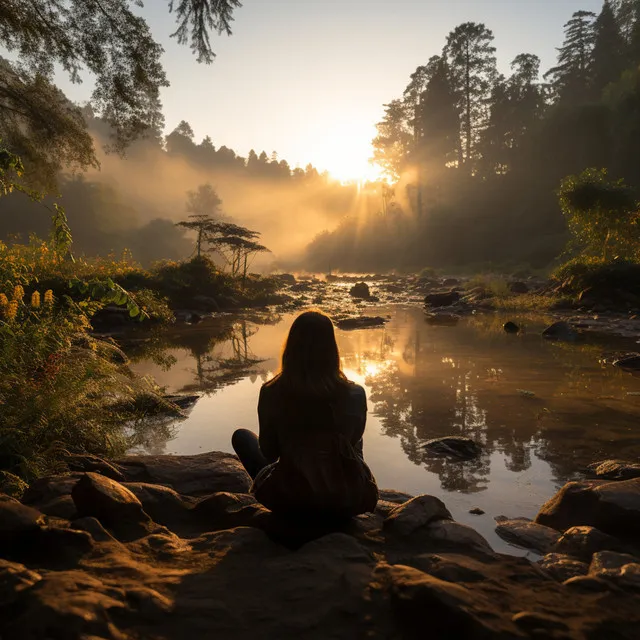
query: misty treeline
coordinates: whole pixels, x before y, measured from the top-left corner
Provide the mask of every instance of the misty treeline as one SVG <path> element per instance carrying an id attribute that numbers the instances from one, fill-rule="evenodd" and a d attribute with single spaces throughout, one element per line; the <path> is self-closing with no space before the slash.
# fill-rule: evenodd
<path id="1" fill-rule="evenodd" d="M 113 128 L 85 107 L 83 115 L 96 144 L 99 168 L 90 168 L 84 173 L 71 173 L 62 169 L 55 177 L 60 196 L 53 199 L 65 208 L 74 236 L 74 251 L 88 255 L 120 254 L 126 248 L 142 265 L 161 259 L 181 259 L 193 254 L 193 243 L 184 228 L 174 226 L 187 215 L 188 193 L 206 184 L 212 185 L 220 199 L 219 216 L 261 230 L 266 243 L 282 254 L 305 245 L 319 229 L 332 225 L 354 206 L 358 191 L 356 185 L 344 185 L 309 164 L 305 169 L 291 166 L 275 152 L 270 153 L 250 151 L 246 158 L 225 146 L 216 147 L 209 136 L 198 142 L 190 125 L 183 121 L 165 137 L 159 127 L 147 131 L 143 137 L 129 144 L 125 155 L 105 152 L 101 149 L 113 139 Z M 2 201 L 3 214 L 0 218 L 0 237 L 6 239 L 19 234 L 24 242 L 30 233 L 47 238 L 50 222 L 49 212 L 20 194 L 13 194 Z"/>
<path id="2" fill-rule="evenodd" d="M 374 158 L 395 184 L 395 200 L 382 212 L 363 221 L 345 220 L 336 231 L 318 236 L 308 249 L 307 264 L 314 269 L 364 270 L 427 266 L 546 266 L 563 251 L 568 235 L 556 194 L 563 179 L 589 168 L 606 169 L 612 179 L 623 179 L 634 189 L 640 186 L 640 0 L 606 0 L 599 15 L 585 11 L 576 11 L 567 23 L 555 66 L 541 75 L 540 60 L 534 53 L 521 52 L 511 63 L 509 76 L 499 73 L 493 32 L 483 24 L 465 23 L 451 31 L 442 50 L 414 71 L 403 95 L 387 104 L 374 141 Z"/>

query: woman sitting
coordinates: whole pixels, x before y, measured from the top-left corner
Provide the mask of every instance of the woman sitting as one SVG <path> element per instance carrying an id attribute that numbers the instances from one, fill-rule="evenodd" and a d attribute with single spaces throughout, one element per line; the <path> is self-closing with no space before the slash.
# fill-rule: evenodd
<path id="1" fill-rule="evenodd" d="M 340 367 L 340 358 L 332 321 L 320 312 L 304 312 L 293 322 L 283 351 L 280 373 L 262 386 L 258 405 L 259 437 L 244 428 L 233 433 L 232 445 L 247 471 L 254 480 L 251 491 L 262 504 L 277 513 L 304 513 L 314 516 L 334 516 L 343 518 L 374 510 L 379 495 L 375 481 L 363 459 L 362 444 L 367 409 L 364 389 L 347 379 Z"/>

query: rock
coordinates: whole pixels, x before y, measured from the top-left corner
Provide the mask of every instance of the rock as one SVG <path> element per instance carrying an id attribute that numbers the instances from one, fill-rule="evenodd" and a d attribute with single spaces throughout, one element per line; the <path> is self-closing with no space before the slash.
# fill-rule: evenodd
<path id="1" fill-rule="evenodd" d="M 559 553 L 550 553 L 545 555 L 539 563 L 542 569 L 550 575 L 554 579 L 559 582 L 564 582 L 569 579 L 574 577 L 587 575 L 589 571 L 589 565 L 567 555 Z"/>
<path id="2" fill-rule="evenodd" d="M 594 527 L 604 532 L 625 539 L 640 534 L 640 477 L 629 480 L 616 482 L 599 481 L 571 482 L 564 486 L 553 498 L 543 505 L 536 518 L 536 522 L 564 531 L 574 526 L 585 525 Z"/>
<path id="3" fill-rule="evenodd" d="M 200 521 L 208 523 L 210 527 L 218 529 L 242 526 L 258 526 L 258 528 L 267 528 L 268 524 L 263 524 L 256 520 L 270 512 L 256 501 L 255 497 L 250 494 L 234 494 L 226 492 L 218 492 L 200 500 L 194 507 L 194 515 L 198 517 Z"/>
<path id="4" fill-rule="evenodd" d="M 292 274 L 286 273 L 284 274 L 277 274 L 270 276 L 274 279 L 285 285 L 293 285 L 297 283 L 295 276 Z"/>
<path id="5" fill-rule="evenodd" d="M 510 292 L 514 294 L 527 294 L 530 290 L 528 285 L 523 282 L 518 281 L 510 283 L 509 288 Z"/>
<path id="6" fill-rule="evenodd" d="M 443 307 L 450 306 L 460 301 L 460 293 L 455 291 L 449 291 L 451 292 L 437 293 L 428 294 L 425 298 L 425 304 L 434 307 Z"/>
<path id="7" fill-rule="evenodd" d="M 385 318 L 368 316 L 363 316 L 359 317 L 347 318 L 336 321 L 336 324 L 339 329 L 346 330 L 362 329 L 367 328 L 383 326 L 387 321 Z"/>
<path id="8" fill-rule="evenodd" d="M 599 530 L 589 526 L 577 526 L 569 529 L 558 539 L 553 548 L 554 553 L 565 554 L 582 560 L 589 563 L 594 553 L 606 550 L 617 550 L 621 549 L 621 544 L 617 539 Z"/>
<path id="9" fill-rule="evenodd" d="M 460 316 L 456 314 L 450 313 L 425 313 L 425 321 L 429 324 L 440 326 L 455 326 L 460 320 Z"/>
<path id="10" fill-rule="evenodd" d="M 577 576 L 569 579 L 562 583 L 563 585 L 575 591 L 583 593 L 597 593 L 608 592 L 612 590 L 611 583 L 597 577 L 589 575 L 584 576 Z"/>
<path id="11" fill-rule="evenodd" d="M 351 297 L 361 299 L 370 299 L 371 295 L 369 287 L 365 282 L 359 282 L 351 288 L 349 292 Z"/>
<path id="12" fill-rule="evenodd" d="M 388 489 L 379 489 L 379 499 L 385 501 L 392 503 L 399 504 L 403 504 L 408 501 L 414 498 L 412 495 L 394 490 Z"/>
<path id="13" fill-rule="evenodd" d="M 490 545 L 484 537 L 474 529 L 466 525 L 450 520 L 440 520 L 432 521 L 423 532 L 424 538 L 438 544 L 438 548 L 459 548 L 493 554 L 493 551 Z"/>
<path id="14" fill-rule="evenodd" d="M 83 517 L 75 520 L 70 523 L 70 526 L 73 530 L 84 531 L 90 534 L 93 539 L 99 542 L 115 542 L 115 538 L 110 534 L 96 518 L 92 517 Z"/>
<path id="15" fill-rule="evenodd" d="M 485 513 L 485 511 L 480 508 L 476 507 L 469 510 L 469 513 L 473 515 L 484 515 Z"/>
<path id="16" fill-rule="evenodd" d="M 627 354 L 621 358 L 614 361 L 612 365 L 631 371 L 636 371 L 640 370 L 640 354 Z"/>
<path id="17" fill-rule="evenodd" d="M 540 525 L 524 519 L 512 519 L 498 522 L 495 530 L 498 536 L 509 543 L 536 550 L 544 554 L 549 552 L 560 536 L 559 532 L 546 526 Z"/>
<path id="18" fill-rule="evenodd" d="M 45 516 L 37 510 L 25 505 L 21 504 L 15 500 L 4 496 L 0 496 L 0 552 L 5 551 L 6 548 L 25 535 L 40 531 L 42 527 L 46 524 Z"/>
<path id="19" fill-rule="evenodd" d="M 640 563 L 640 558 L 629 554 L 621 553 L 610 551 L 602 551 L 594 554 L 589 569 L 589 573 L 595 575 L 601 574 L 605 572 L 618 570 L 629 564 L 636 564 Z"/>
<path id="20" fill-rule="evenodd" d="M 507 333 L 514 334 L 519 333 L 520 329 L 520 327 L 516 324 L 514 322 L 508 321 L 503 326 L 503 330 Z"/>
<path id="21" fill-rule="evenodd" d="M 429 637 L 446 640 L 513 637 L 515 633 L 506 634 L 503 626 L 489 613 L 490 605 L 485 600 L 474 595 L 474 591 L 463 586 L 444 581 L 409 566 L 396 565 L 382 567 L 376 571 L 376 581 L 389 585 L 392 608 L 400 631 L 383 637 L 389 637 L 415 639 L 425 637 Z M 429 617 L 429 632 L 425 634 L 425 615 Z M 496 627 L 501 629 L 496 633 Z"/>
<path id="22" fill-rule="evenodd" d="M 71 520 L 77 516 L 76 508 L 71 496 L 72 489 L 83 474 L 75 472 L 59 475 L 42 477 L 30 485 L 24 493 L 21 502 L 35 508 L 46 515 Z"/>
<path id="23" fill-rule="evenodd" d="M 640 463 L 636 463 L 619 460 L 606 460 L 589 465 L 589 469 L 598 479 L 627 480 L 640 477 Z"/>
<path id="24" fill-rule="evenodd" d="M 0 609 L 13 604 L 20 596 L 21 592 L 31 587 L 42 579 L 41 575 L 26 568 L 24 565 L 0 559 Z"/>
<path id="25" fill-rule="evenodd" d="M 118 467 L 122 472 L 127 482 L 139 482 L 164 485 L 172 488 L 181 495 L 200 497 L 222 491 L 237 493 L 247 493 L 251 485 L 251 480 L 237 457 L 231 454 L 219 452 L 212 452 L 195 455 L 183 456 L 160 455 L 156 456 L 130 456 L 117 461 Z"/>
<path id="26" fill-rule="evenodd" d="M 442 286 L 445 287 L 454 287 L 460 285 L 460 281 L 458 279 L 454 278 L 448 278 L 444 280 L 443 279 Z"/>
<path id="27" fill-rule="evenodd" d="M 422 444 L 421 447 L 433 454 L 439 455 L 450 456 L 463 459 L 468 459 L 479 456 L 483 450 L 480 445 L 470 438 L 462 436 L 445 436 L 447 437 L 435 438 L 430 440 Z"/>
<path id="28" fill-rule="evenodd" d="M 184 521 L 189 519 L 191 506 L 195 503 L 195 499 L 189 499 L 181 496 L 171 488 L 163 486 L 145 483 L 123 483 L 123 485 L 137 497 L 146 513 L 157 523 L 170 527 L 177 527 Z"/>
<path id="29" fill-rule="evenodd" d="M 544 330 L 542 334 L 544 338 L 549 340 L 572 341 L 576 339 L 578 335 L 566 321 L 560 321 L 551 325 Z"/>
<path id="30" fill-rule="evenodd" d="M 87 454 L 70 454 L 65 456 L 64 460 L 70 470 L 78 472 L 93 472 L 98 473 L 112 479 L 120 482 L 126 479 L 117 466 L 95 456 Z"/>
<path id="31" fill-rule="evenodd" d="M 563 631 L 568 631 L 568 626 L 564 621 L 557 617 L 529 611 L 523 611 L 516 614 L 512 617 L 513 622 L 520 628 L 529 632 L 543 632 L 560 630 Z"/>
<path id="32" fill-rule="evenodd" d="M 195 395 L 167 395 L 163 397 L 163 399 L 175 405 L 180 409 L 184 411 L 191 410 L 199 400 L 200 400 L 201 396 L 193 394 Z"/>
<path id="33" fill-rule="evenodd" d="M 136 538 L 148 532 L 151 520 L 145 512 L 139 499 L 128 489 L 115 481 L 95 473 L 87 473 L 77 482 L 72 491 L 72 496 L 80 517 L 91 516 L 96 518 L 106 527 L 116 532 L 117 537 Z"/>
<path id="34" fill-rule="evenodd" d="M 394 508 L 384 522 L 384 529 L 386 533 L 395 536 L 407 537 L 422 531 L 432 522 L 445 519 L 451 520 L 452 516 L 442 501 L 435 497 L 428 495 L 420 495 Z"/>

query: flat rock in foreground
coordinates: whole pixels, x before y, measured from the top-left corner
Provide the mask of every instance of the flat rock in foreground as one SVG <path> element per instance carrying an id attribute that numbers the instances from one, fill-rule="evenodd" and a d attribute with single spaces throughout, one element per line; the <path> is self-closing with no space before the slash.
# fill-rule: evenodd
<path id="1" fill-rule="evenodd" d="M 635 556 L 599 550 L 589 562 L 560 554 L 549 554 L 540 566 L 521 558 L 496 554 L 478 532 L 453 520 L 444 503 L 434 496 L 409 496 L 386 490 L 376 512 L 314 530 L 312 523 L 275 517 L 244 491 L 207 491 L 205 481 L 246 486 L 231 455 L 206 454 L 174 461 L 172 455 L 119 461 L 116 469 L 130 480 L 123 484 L 92 472 L 52 476 L 29 493 L 30 508 L 10 499 L 0 501 L 13 519 L 4 518 L 5 541 L 19 535 L 21 545 L 0 545 L 0 639 L 5 640 L 38 640 L 48 638 L 117 640 L 206 638 L 279 640 L 288 638 L 397 640 L 429 637 L 472 640 L 539 638 L 636 640 L 640 616 L 637 587 L 640 567 Z M 69 497 L 70 492 L 79 512 L 75 519 L 51 518 L 39 513 L 36 503 Z M 608 545 L 607 536 L 575 531 L 571 538 L 584 534 L 593 549 Z M 122 522 L 141 526 L 121 533 Z M 198 497 L 181 493 L 179 487 L 193 492 L 206 491 Z M 216 469 L 212 480 L 206 480 L 206 470 Z M 158 525 L 157 517 L 164 517 L 167 528 Z M 227 464 L 229 478 L 220 470 Z"/>

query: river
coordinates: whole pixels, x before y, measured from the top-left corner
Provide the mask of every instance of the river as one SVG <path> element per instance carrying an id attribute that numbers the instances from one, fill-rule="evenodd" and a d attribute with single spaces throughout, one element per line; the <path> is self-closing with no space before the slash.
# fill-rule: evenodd
<path id="1" fill-rule="evenodd" d="M 506 318 L 496 313 L 463 318 L 456 326 L 434 326 L 426 322 L 423 310 L 414 306 L 385 306 L 367 310 L 390 318 L 385 327 L 337 332 L 344 370 L 350 379 L 366 387 L 369 411 L 364 441 L 365 457 L 381 486 L 415 494 L 428 493 L 442 498 L 456 519 L 477 528 L 499 551 L 507 547 L 494 533 L 495 515 L 534 517 L 541 504 L 568 480 L 579 477 L 588 463 L 609 457 L 632 458 L 640 455 L 640 379 L 609 365 L 606 357 L 634 348 L 634 342 L 592 338 L 573 343 L 547 342 L 540 337 L 544 318 L 515 317 L 525 330 L 519 335 L 506 334 L 501 328 Z M 209 318 L 197 326 L 176 328 L 165 334 L 160 344 L 142 343 L 132 350 L 135 372 L 153 376 L 168 392 L 203 394 L 186 419 L 172 425 L 173 438 L 147 443 L 145 453 L 193 454 L 213 450 L 231 451 L 230 436 L 237 426 L 258 430 L 256 408 L 260 385 L 277 370 L 280 350 L 295 314 L 254 314 Z M 427 439 L 454 434 L 470 436 L 483 445 L 484 454 L 470 462 L 430 456 L 421 446 Z M 478 507 L 486 514 L 470 515 L 469 510 Z M 509 548 L 509 552 L 527 555 L 526 551 Z"/>

